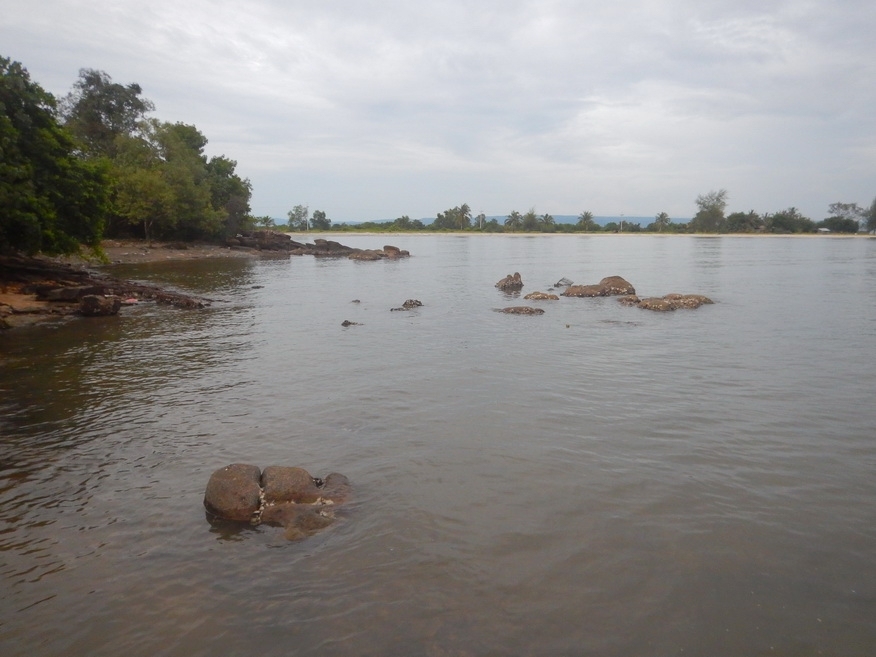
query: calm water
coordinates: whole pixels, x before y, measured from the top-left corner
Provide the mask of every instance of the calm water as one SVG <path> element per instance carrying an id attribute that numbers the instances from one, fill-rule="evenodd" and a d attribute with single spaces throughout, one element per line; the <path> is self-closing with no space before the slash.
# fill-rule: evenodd
<path id="1" fill-rule="evenodd" d="M 646 236 L 444 237 L 399 235 L 388 240 L 413 252 L 408 261 L 367 263 L 306 257 L 220 260 L 117 268 L 117 275 L 166 283 L 219 301 L 201 312 L 147 306 L 123 310 L 122 316 L 2 333 L 0 344 L 0 655 L 599 655 L 804 655 L 871 656 L 876 647 L 876 240 Z M 353 481 L 355 498 L 340 521 L 321 535 L 290 544 L 270 526 L 223 533 L 206 523 L 201 498 L 211 471 L 233 462 L 303 466 L 316 476 L 341 471 Z M 501 294 L 492 284 L 519 270 L 529 293 L 565 277 L 584 284 L 621 274 L 644 296 L 678 292 L 707 294 L 718 303 L 692 311 L 659 314 L 621 306 L 613 299 L 560 299 L 538 317 L 502 315 L 492 309 L 527 302 Z M 379 248 L 382 237 L 343 236 L 347 244 Z M 389 312 L 410 297 L 425 303 L 413 312 Z"/>

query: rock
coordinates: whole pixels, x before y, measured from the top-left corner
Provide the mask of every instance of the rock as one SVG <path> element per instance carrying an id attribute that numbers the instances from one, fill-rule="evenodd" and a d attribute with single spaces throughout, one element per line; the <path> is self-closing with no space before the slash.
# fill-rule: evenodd
<path id="1" fill-rule="evenodd" d="M 619 299 L 619 302 L 625 305 L 635 305 L 643 309 L 663 312 L 670 311 L 682 308 L 689 309 L 695 309 L 702 305 L 715 303 L 710 299 L 702 295 L 690 294 L 686 295 L 680 294 L 669 294 L 662 297 L 652 297 L 640 299 L 634 295 L 626 296 Z"/>
<path id="2" fill-rule="evenodd" d="M 328 501 L 334 504 L 341 504 L 347 501 L 351 494 L 351 485 L 347 477 L 338 473 L 331 473 L 326 477 L 321 492 L 321 499 Z"/>
<path id="3" fill-rule="evenodd" d="M 79 311 L 81 315 L 89 317 L 102 316 L 109 316 L 118 314 L 122 304 L 121 298 L 113 295 L 108 296 L 98 295 L 85 295 L 80 300 Z"/>
<path id="4" fill-rule="evenodd" d="M 344 327 L 355 326 L 360 325 L 360 323 L 351 321 L 349 320 L 345 320 L 340 324 Z"/>
<path id="5" fill-rule="evenodd" d="M 508 314 L 529 315 L 541 315 L 545 313 L 544 309 L 527 306 L 517 306 L 513 307 L 508 307 L 501 309 L 501 312 Z"/>
<path id="6" fill-rule="evenodd" d="M 521 289 L 523 286 L 523 282 L 519 273 L 515 272 L 513 275 L 509 274 L 494 285 L 501 290 L 512 291 Z"/>
<path id="7" fill-rule="evenodd" d="M 274 526 L 281 526 L 285 529 L 284 536 L 289 540 L 298 540 L 310 536 L 332 524 L 334 520 L 333 510 L 323 507 L 290 503 L 284 503 L 266 506 L 262 513 L 262 523 Z"/>
<path id="8" fill-rule="evenodd" d="M 534 291 L 524 296 L 524 299 L 531 300 L 559 300 L 559 296 L 555 294 L 538 291 Z"/>
<path id="9" fill-rule="evenodd" d="M 320 498 L 321 493 L 313 477 L 303 468 L 295 467 L 267 466 L 261 474 L 261 483 L 264 493 L 265 503 L 292 502 L 300 504 L 313 504 Z"/>
<path id="10" fill-rule="evenodd" d="M 261 505 L 260 471 L 257 466 L 245 464 L 232 464 L 216 471 L 212 474 L 208 482 L 204 499 L 204 505 L 208 512 L 223 519 L 245 522 L 249 522 L 259 512 Z"/>
<path id="11" fill-rule="evenodd" d="M 362 261 L 374 261 L 383 259 L 385 257 L 381 251 L 367 249 L 365 250 L 358 250 L 349 254 L 348 259 Z"/>
<path id="12" fill-rule="evenodd" d="M 392 307 L 391 311 L 399 311 L 410 310 L 414 308 L 423 306 L 422 302 L 418 300 L 414 299 L 408 299 L 403 303 L 401 307 L 393 308 Z"/>
<path id="13" fill-rule="evenodd" d="M 573 281 L 567 278 L 563 277 L 558 281 L 554 284 L 554 287 L 567 287 L 571 285 L 573 285 Z"/>
<path id="14" fill-rule="evenodd" d="M 678 307 L 670 301 L 660 297 L 650 297 L 641 299 L 638 304 L 638 308 L 662 312 L 673 311 Z"/>
<path id="15" fill-rule="evenodd" d="M 48 301 L 75 301 L 80 300 L 87 295 L 99 295 L 104 294 L 104 288 L 101 286 L 77 286 L 73 287 L 62 287 L 51 289 L 43 289 L 37 291 L 37 296 Z"/>
<path id="16" fill-rule="evenodd" d="M 407 250 L 403 250 L 395 246 L 389 245 L 384 245 L 383 250 L 385 257 L 392 259 L 396 259 L 404 257 L 408 257 L 410 254 Z"/>
<path id="17" fill-rule="evenodd" d="M 573 297 L 601 297 L 619 295 L 635 295 L 635 289 L 629 282 L 619 276 L 611 276 L 602 279 L 597 285 L 570 285 L 562 294 L 562 296 Z"/>

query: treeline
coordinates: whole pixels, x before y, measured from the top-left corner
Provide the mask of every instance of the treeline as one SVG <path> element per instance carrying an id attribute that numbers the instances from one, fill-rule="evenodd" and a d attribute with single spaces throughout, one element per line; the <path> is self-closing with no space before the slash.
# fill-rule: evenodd
<path id="1" fill-rule="evenodd" d="M 388 232 L 413 231 L 459 231 L 497 233 L 525 232 L 530 233 L 633 232 L 672 233 L 761 233 L 780 234 L 813 233 L 823 228 L 833 233 L 858 233 L 861 229 L 876 230 L 876 200 L 866 209 L 855 203 L 834 203 L 829 206 L 829 216 L 818 222 L 811 220 L 792 207 L 776 213 L 736 212 L 726 215 L 727 193 L 725 189 L 698 196 L 697 201 L 698 213 L 688 222 L 674 222 L 667 213 L 662 212 L 655 216 L 654 221 L 643 226 L 638 222 L 624 221 L 610 222 L 603 226 L 595 222 L 593 212 L 585 211 L 580 214 L 576 223 L 557 223 L 551 214 L 538 214 L 533 207 L 524 214 L 514 210 L 502 220 L 494 217 L 488 219 L 482 214 L 473 216 L 468 203 L 440 212 L 431 224 L 405 215 L 392 221 L 351 224 L 341 223 L 333 224 L 323 211 L 315 211 L 311 219 L 307 206 L 299 205 L 288 213 L 289 223 L 284 227 L 294 231 L 313 230 Z M 273 225 L 271 218 L 262 218 L 259 223 L 266 227 Z"/>
<path id="2" fill-rule="evenodd" d="M 192 124 L 162 122 L 147 115 L 155 109 L 137 84 L 118 85 L 103 71 L 83 69 L 68 96 L 58 100 L 30 78 L 28 71 L 19 63 L 0 56 L 0 245 L 0 249 L 54 254 L 76 252 L 82 244 L 97 250 L 103 237 L 136 236 L 148 239 L 219 240 L 252 227 L 256 221 L 250 215 L 251 182 L 236 174 L 236 162 L 223 156 L 207 157 L 204 152 L 208 139 Z"/>

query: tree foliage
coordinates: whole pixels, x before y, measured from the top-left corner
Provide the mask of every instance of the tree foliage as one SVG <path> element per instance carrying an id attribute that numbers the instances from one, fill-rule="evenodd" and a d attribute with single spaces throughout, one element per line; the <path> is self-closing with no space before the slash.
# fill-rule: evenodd
<path id="1" fill-rule="evenodd" d="M 580 230 L 587 231 L 594 231 L 599 230 L 599 225 L 594 220 L 592 211 L 583 211 L 578 216 L 578 221 L 576 225 Z"/>
<path id="2" fill-rule="evenodd" d="M 722 189 L 715 191 L 711 191 L 706 194 L 700 195 L 696 198 L 696 204 L 699 209 L 689 225 L 690 230 L 694 232 L 717 232 L 724 218 L 724 211 L 726 207 L 728 194 L 726 189 Z"/>
<path id="3" fill-rule="evenodd" d="M 460 206 L 455 207 L 438 214 L 431 226 L 434 230 L 465 230 L 471 227 L 471 211 L 469 205 L 465 203 Z"/>
<path id="4" fill-rule="evenodd" d="M 75 156 L 75 143 L 69 132 L 59 124 L 55 98 L 30 79 L 28 71 L 19 63 L 0 56 L 0 249 L 14 249 L 34 253 L 40 251 L 53 254 L 77 252 L 81 242 L 98 250 L 103 229 L 107 198 L 105 168 L 101 162 L 86 162 Z"/>
<path id="5" fill-rule="evenodd" d="M 154 104 L 149 100 L 141 97 L 142 90 L 139 84 L 133 83 L 126 86 L 113 82 L 110 76 L 102 71 L 82 68 L 79 72 L 79 79 L 62 102 L 62 114 L 67 127 L 92 155 L 111 155 L 115 152 L 116 139 L 121 136 L 134 135 L 146 114 L 154 110 Z"/>
<path id="6" fill-rule="evenodd" d="M 308 229 L 309 221 L 309 210 L 308 206 L 298 204 L 287 213 L 289 230 L 296 231 L 305 231 Z"/>
<path id="7" fill-rule="evenodd" d="M 331 229 L 331 220 L 327 218 L 326 213 L 320 210 L 314 210 L 311 220 L 311 225 L 314 230 L 318 230 L 327 231 Z"/>

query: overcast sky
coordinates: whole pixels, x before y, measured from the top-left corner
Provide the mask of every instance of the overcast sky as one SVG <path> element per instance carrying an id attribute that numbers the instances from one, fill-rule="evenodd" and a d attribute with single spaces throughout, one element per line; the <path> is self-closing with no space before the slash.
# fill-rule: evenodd
<path id="1" fill-rule="evenodd" d="M 296 203 L 323 210 L 334 221 L 432 217 L 447 208 L 467 202 L 475 213 L 502 215 L 535 207 L 538 213 L 652 216 L 664 210 L 674 218 L 691 218 L 698 194 L 725 187 L 729 192 L 729 210 L 772 212 L 793 206 L 817 221 L 827 215 L 827 205 L 838 200 L 868 205 L 876 195 L 876 3 L 871 0 L 536 0 L 436 0 L 426 3 L 397 0 L 140 0 L 0 0 L 0 55 L 22 62 L 37 83 L 58 96 L 67 94 L 82 68 L 101 69 L 121 84 L 140 83 L 160 120 L 193 124 L 209 139 L 208 153 L 237 160 L 239 174 L 252 180 L 254 214 L 283 217 Z"/>

